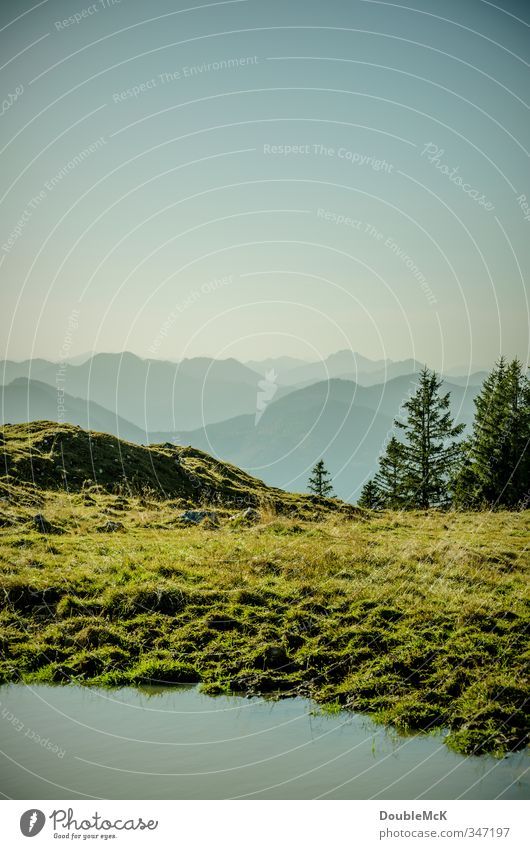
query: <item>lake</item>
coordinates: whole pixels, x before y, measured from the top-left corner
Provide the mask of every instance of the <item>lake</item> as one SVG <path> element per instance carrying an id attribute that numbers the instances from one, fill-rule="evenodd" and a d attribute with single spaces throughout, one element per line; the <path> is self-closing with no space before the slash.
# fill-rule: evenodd
<path id="1" fill-rule="evenodd" d="M 449 751 L 443 742 L 443 735 L 402 737 L 360 715 L 347 712 L 322 715 L 311 701 L 299 698 L 277 701 L 233 696 L 213 697 L 202 695 L 196 686 L 124 688 L 115 690 L 80 687 L 11 684 L 0 686 L 0 745 L 2 762 L 0 788 L 7 797 L 18 799 L 143 799 L 222 799 L 226 798 L 283 799 L 329 798 L 338 799 L 530 799 L 530 757 L 525 750 L 499 760 L 489 757 L 464 757 Z"/>

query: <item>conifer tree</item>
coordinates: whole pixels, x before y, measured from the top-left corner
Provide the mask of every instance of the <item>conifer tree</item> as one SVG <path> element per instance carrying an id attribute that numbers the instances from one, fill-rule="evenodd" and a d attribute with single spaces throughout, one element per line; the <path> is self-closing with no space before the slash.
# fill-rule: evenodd
<path id="1" fill-rule="evenodd" d="M 514 507 L 527 503 L 530 496 L 530 382 L 524 368 L 518 359 L 514 359 L 509 363 L 506 374 L 508 415 L 506 424 L 507 464 L 505 471 L 507 478 L 504 490 L 501 496 L 501 501 L 507 506 Z"/>
<path id="2" fill-rule="evenodd" d="M 403 500 L 406 506 L 424 508 L 447 504 L 449 500 L 448 485 L 451 474 L 461 454 L 461 444 L 455 440 L 463 432 L 464 424 L 454 425 L 450 410 L 450 393 L 440 394 L 442 379 L 424 367 L 419 376 L 419 384 L 415 394 L 404 403 L 405 421 L 396 420 L 396 425 L 404 431 L 403 451 L 404 473 L 402 487 Z"/>
<path id="3" fill-rule="evenodd" d="M 472 434 L 465 444 L 466 458 L 457 474 L 453 486 L 455 504 L 466 507 L 495 506 L 513 507 L 528 502 L 530 494 L 530 383 L 520 362 L 516 358 L 508 364 L 505 358 L 501 357 L 485 380 L 480 393 L 475 400 L 475 415 Z"/>
<path id="4" fill-rule="evenodd" d="M 331 477 L 325 466 L 324 462 L 321 458 L 315 465 L 312 470 L 308 483 L 308 489 L 317 495 L 324 497 L 331 497 L 333 494 L 333 489 Z"/>
<path id="5" fill-rule="evenodd" d="M 364 484 L 358 502 L 358 506 L 374 510 L 383 506 L 381 494 L 376 484 L 374 479 L 370 479 Z"/>
<path id="6" fill-rule="evenodd" d="M 407 499 L 406 482 L 405 451 L 403 443 L 399 442 L 396 437 L 392 436 L 379 463 L 379 468 L 374 480 L 379 493 L 380 505 L 389 508 L 398 508 L 405 505 Z"/>

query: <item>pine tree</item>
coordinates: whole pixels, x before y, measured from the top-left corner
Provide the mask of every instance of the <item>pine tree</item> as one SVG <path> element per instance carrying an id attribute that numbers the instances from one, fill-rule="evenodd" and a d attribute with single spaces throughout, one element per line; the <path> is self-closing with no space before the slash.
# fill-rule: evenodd
<path id="1" fill-rule="evenodd" d="M 506 429 L 506 444 L 507 466 L 505 470 L 506 481 L 505 488 L 501 498 L 505 505 L 512 507 L 518 506 L 523 502 L 528 502 L 530 495 L 530 382 L 521 363 L 518 359 L 514 359 L 508 365 L 506 375 L 506 398 L 508 409 Z"/>
<path id="2" fill-rule="evenodd" d="M 500 506 L 513 507 L 529 501 L 530 464 L 530 383 L 520 362 L 516 359 L 509 363 L 502 356 L 485 380 L 479 395 L 475 400 L 475 415 L 472 434 L 465 446 L 466 459 L 456 476 L 454 484 L 454 502 L 463 507 Z"/>
<path id="3" fill-rule="evenodd" d="M 381 494 L 373 478 L 364 483 L 358 502 L 358 506 L 369 509 L 375 510 L 383 506 L 382 501 Z"/>
<path id="4" fill-rule="evenodd" d="M 472 439 L 470 445 L 470 454 L 471 462 L 469 479 L 476 477 L 472 500 L 492 504 L 503 488 L 504 470 L 507 463 L 506 444 L 507 411 L 505 394 L 506 390 L 506 361 L 502 356 L 492 371 L 485 380 L 480 394 L 475 400 L 475 415 Z"/>
<path id="5" fill-rule="evenodd" d="M 387 446 L 384 454 L 379 461 L 379 468 L 374 480 L 379 493 L 380 505 L 389 508 L 399 508 L 406 503 L 407 494 L 405 488 L 406 474 L 404 445 L 392 436 Z"/>
<path id="6" fill-rule="evenodd" d="M 317 495 L 324 497 L 331 497 L 333 493 L 333 488 L 330 475 L 325 467 L 324 460 L 320 459 L 313 468 L 308 483 L 308 489 Z"/>
<path id="7" fill-rule="evenodd" d="M 419 376 L 419 384 L 415 394 L 404 403 L 405 421 L 396 420 L 396 425 L 404 431 L 403 451 L 404 473 L 401 489 L 404 503 L 410 507 L 426 508 L 447 504 L 449 500 L 448 487 L 450 476 L 461 455 L 461 444 L 455 440 L 463 432 L 464 424 L 454 425 L 450 410 L 450 392 L 442 396 L 439 391 L 443 381 L 435 373 L 424 367 Z"/>

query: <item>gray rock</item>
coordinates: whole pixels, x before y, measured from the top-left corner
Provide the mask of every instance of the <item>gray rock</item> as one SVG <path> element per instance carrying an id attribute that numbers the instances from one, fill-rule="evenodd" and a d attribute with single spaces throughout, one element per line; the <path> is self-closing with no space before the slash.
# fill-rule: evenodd
<path id="1" fill-rule="evenodd" d="M 248 507 L 242 512 L 241 517 L 244 521 L 251 522 L 256 522 L 260 521 L 261 516 L 258 510 L 252 507 Z"/>
<path id="2" fill-rule="evenodd" d="M 207 519 L 214 525 L 219 525 L 219 518 L 216 511 L 209 511 L 187 510 L 179 517 L 182 521 L 194 524 L 199 524 Z"/>
<path id="3" fill-rule="evenodd" d="M 261 518 L 259 511 L 251 507 L 249 507 L 244 510 L 230 517 L 231 520 L 238 523 L 251 524 L 259 522 Z"/>
<path id="4" fill-rule="evenodd" d="M 103 525 L 98 527 L 97 531 L 101 533 L 109 533 L 116 532 L 123 529 L 124 525 L 120 522 L 115 522 L 109 520 Z"/>

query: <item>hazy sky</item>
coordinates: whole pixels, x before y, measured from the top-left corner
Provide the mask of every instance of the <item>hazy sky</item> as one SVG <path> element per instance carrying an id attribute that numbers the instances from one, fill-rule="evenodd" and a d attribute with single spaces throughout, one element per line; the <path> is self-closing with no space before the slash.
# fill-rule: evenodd
<path id="1" fill-rule="evenodd" d="M 524 3 L 409 1 L 406 5 L 368 0 L 238 0 L 216 3 L 124 0 L 4 2 L 0 6 L 2 50 L 1 239 L 3 356 L 14 359 L 42 356 L 54 359 L 87 351 L 131 350 L 144 357 L 176 358 L 199 355 L 248 358 L 287 354 L 314 359 L 348 346 L 370 357 L 415 358 L 437 367 L 489 363 L 501 352 L 528 358 L 529 317 L 526 282 L 530 268 L 529 83 L 530 8 Z"/>

